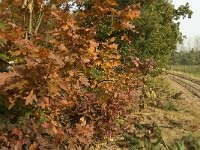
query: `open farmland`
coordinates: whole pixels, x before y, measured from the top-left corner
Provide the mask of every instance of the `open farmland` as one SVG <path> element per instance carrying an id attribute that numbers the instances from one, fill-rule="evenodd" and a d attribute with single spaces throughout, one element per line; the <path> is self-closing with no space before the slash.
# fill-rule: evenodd
<path id="1" fill-rule="evenodd" d="M 181 65 L 174 65 L 170 66 L 170 68 L 171 70 L 180 72 L 185 73 L 189 75 L 191 75 L 195 77 L 200 77 L 200 66 L 198 65 L 189 66 Z"/>

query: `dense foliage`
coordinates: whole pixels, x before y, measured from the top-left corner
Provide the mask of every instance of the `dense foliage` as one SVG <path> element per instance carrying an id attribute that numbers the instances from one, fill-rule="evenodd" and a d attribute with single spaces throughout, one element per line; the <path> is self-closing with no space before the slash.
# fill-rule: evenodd
<path id="1" fill-rule="evenodd" d="M 70 12 L 67 4 L 62 1 L 23 0 L 16 0 L 12 1 L 2 0 L 0 4 L 0 46 L 1 52 L 16 62 L 12 71 L 0 73 L 1 103 L 1 117 L 7 126 L 1 127 L 0 134 L 0 144 L 9 148 L 22 149 L 22 147 L 31 149 L 36 148 L 42 149 L 57 148 L 69 148 L 73 143 L 88 147 L 94 140 L 111 136 L 119 130 L 120 126 L 115 123 L 117 118 L 125 116 L 131 110 L 131 104 L 135 99 L 135 89 L 140 83 L 134 76 L 139 73 L 143 74 L 150 70 L 152 65 L 151 62 L 141 62 L 135 58 L 130 56 L 128 58 L 132 65 L 121 63 L 121 58 L 120 49 L 118 42 L 122 42 L 128 47 L 132 38 L 128 35 L 126 31 L 135 32 L 134 27 L 130 21 L 139 17 L 139 5 L 130 5 L 118 11 L 118 3 L 113 0 L 108 0 L 104 1 L 98 0 L 90 2 L 90 8 L 86 10 L 85 1 L 77 1 L 77 5 L 82 7 L 75 13 Z M 111 34 L 120 30 L 121 34 L 116 36 Z M 110 30 L 105 33 L 101 32 L 105 30 Z"/>
<path id="2" fill-rule="evenodd" d="M 135 55 L 141 59 L 147 59 L 151 58 L 155 60 L 156 60 L 158 66 L 161 66 L 166 65 L 171 55 L 176 49 L 176 45 L 178 41 L 181 34 L 179 30 L 179 24 L 178 20 L 181 17 L 185 18 L 186 17 L 191 18 L 192 12 L 189 8 L 189 6 L 187 2 L 186 5 L 182 5 L 178 8 L 176 9 L 172 3 L 170 2 L 172 1 L 164 0 L 152 0 L 150 1 L 141 1 L 141 17 L 138 21 L 134 21 L 134 23 L 138 32 L 136 32 L 133 36 L 135 40 L 133 42 L 133 47 L 138 50 L 136 52 L 135 50 Z"/>
<path id="3" fill-rule="evenodd" d="M 161 38 L 166 35 L 160 35 L 161 32 L 168 33 L 171 39 L 168 44 L 176 41 L 177 29 L 172 20 L 173 18 L 171 6 L 169 7 L 170 17 L 164 18 L 156 15 L 161 6 L 165 8 L 171 3 L 164 1 L 154 1 L 148 2 L 146 6 L 141 3 L 144 18 L 137 22 L 136 21 L 140 16 L 140 6 L 138 2 L 107 0 L 79 0 L 75 1 L 53 0 L 1 0 L 0 5 L 0 52 L 4 59 L 9 59 L 15 62 L 11 69 L 6 72 L 0 73 L 0 118 L 3 125 L 0 125 L 0 146 L 17 149 L 53 149 L 57 148 L 64 149 L 71 149 L 74 145 L 80 145 L 86 149 L 96 140 L 102 139 L 106 137 L 111 137 L 116 133 L 122 131 L 122 125 L 116 124 L 117 119 L 124 117 L 131 112 L 132 105 L 136 100 L 136 89 L 144 84 L 145 80 L 144 76 L 153 68 L 154 61 L 150 59 L 147 62 L 146 58 L 152 58 L 158 61 L 157 57 L 165 57 L 170 50 L 163 46 L 151 52 L 152 46 L 156 47 L 156 43 Z M 153 23 L 148 20 L 142 23 L 142 30 L 139 25 L 146 17 L 155 17 Z M 148 31 L 155 32 L 151 35 L 152 40 L 143 39 L 144 36 L 149 36 Z M 169 27 L 163 25 L 163 19 L 169 20 Z M 155 6 L 156 12 L 151 13 L 143 11 L 151 8 L 153 11 Z M 169 40 L 164 39 L 163 44 Z M 131 23 L 137 24 L 137 28 Z M 146 23 L 151 23 L 148 25 L 143 26 Z M 144 40 L 149 44 L 144 44 Z M 150 27 L 151 24 L 155 26 Z M 144 47 L 151 47 L 147 49 Z M 141 60 L 136 57 L 137 55 Z"/>

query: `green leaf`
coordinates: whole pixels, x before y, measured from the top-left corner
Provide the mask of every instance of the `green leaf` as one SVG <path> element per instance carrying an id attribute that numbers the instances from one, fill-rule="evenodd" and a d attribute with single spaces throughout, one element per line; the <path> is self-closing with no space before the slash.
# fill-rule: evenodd
<path id="1" fill-rule="evenodd" d="M 97 80 L 101 79 L 103 75 L 103 72 L 100 70 L 93 68 L 90 69 L 90 74 Z"/>
<path id="2" fill-rule="evenodd" d="M 7 60 L 10 58 L 8 56 L 2 53 L 0 53 L 0 58 L 4 58 L 2 59 Z"/>
<path id="3" fill-rule="evenodd" d="M 1 23 L 0 24 L 0 30 L 6 30 L 7 28 L 5 24 Z"/>

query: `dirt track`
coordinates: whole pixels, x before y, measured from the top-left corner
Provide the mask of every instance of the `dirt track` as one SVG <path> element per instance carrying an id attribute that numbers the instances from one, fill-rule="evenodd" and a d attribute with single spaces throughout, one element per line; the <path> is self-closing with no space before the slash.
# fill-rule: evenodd
<path id="1" fill-rule="evenodd" d="M 170 79 L 171 79 L 183 87 L 188 91 L 194 95 L 195 97 L 200 98 L 200 80 L 195 79 L 188 77 L 184 75 L 174 73 L 168 72 L 168 75 Z"/>

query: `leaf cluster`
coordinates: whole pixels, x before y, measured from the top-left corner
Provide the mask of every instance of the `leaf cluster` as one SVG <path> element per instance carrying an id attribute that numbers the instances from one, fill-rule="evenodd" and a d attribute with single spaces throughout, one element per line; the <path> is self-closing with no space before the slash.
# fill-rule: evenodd
<path id="1" fill-rule="evenodd" d="M 122 49 L 117 41 L 122 40 L 127 47 L 132 39 L 126 31 L 135 32 L 134 27 L 130 21 L 139 17 L 139 7 L 136 5 L 130 5 L 118 11 L 118 2 L 114 0 L 107 0 L 102 2 L 101 0 L 91 1 L 91 6 L 87 9 L 81 9 L 73 13 L 65 7 L 68 5 L 61 0 L 41 1 L 43 0 L 30 1 L 24 0 L 4 1 L 0 1 L 0 20 L 1 24 L 0 33 L 0 48 L 3 53 L 16 60 L 13 70 L 5 73 L 0 73 L 0 92 L 4 106 L 12 112 L 7 119 L 7 126 L 0 131 L 0 144 L 9 148 L 21 149 L 25 147 L 31 149 L 42 149 L 59 148 L 64 149 L 71 146 L 70 142 L 87 148 L 95 140 L 103 139 L 104 137 L 113 135 L 119 131 L 115 125 L 115 120 L 120 116 L 125 116 L 131 108 L 130 104 L 135 100 L 135 88 L 142 82 L 134 76 L 139 73 L 146 74 L 153 66 L 152 62 L 142 62 L 133 57 L 129 57 L 129 60 L 133 65 L 122 63 L 120 49 Z M 100 35 L 105 34 L 101 32 L 102 24 L 106 24 L 109 28 L 107 35 L 102 39 Z M 14 117 L 14 124 L 9 121 Z M 76 3 L 83 3 L 86 1 L 81 0 Z M 122 33 L 117 36 L 116 33 Z M 5 109 L 4 113 L 9 110 Z"/>

